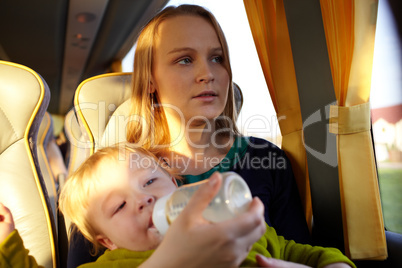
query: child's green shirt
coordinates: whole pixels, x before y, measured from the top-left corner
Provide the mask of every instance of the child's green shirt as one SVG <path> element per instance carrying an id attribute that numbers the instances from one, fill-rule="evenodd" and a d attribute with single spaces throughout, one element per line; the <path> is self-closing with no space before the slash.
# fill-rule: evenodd
<path id="1" fill-rule="evenodd" d="M 267 226 L 267 230 L 260 240 L 255 243 L 246 259 L 242 263 L 241 267 L 258 267 L 256 261 L 256 254 L 260 254 L 265 256 L 303 264 L 313 267 L 319 268 L 332 263 L 341 262 L 346 263 L 355 268 L 357 267 L 344 255 L 338 249 L 332 248 L 327 248 L 316 246 L 298 244 L 291 240 L 285 240 L 282 236 L 278 236 L 273 228 Z M 124 249 L 117 249 L 112 251 L 108 250 L 95 262 L 83 264 L 78 268 L 126 268 L 138 267 L 143 262 L 151 256 L 154 250 L 139 252 L 132 251 Z M 28 255 L 28 251 L 24 248 L 23 243 L 16 229 L 0 246 L 0 267 L 8 268 L 15 267 L 27 267 L 34 268 L 39 267 L 33 257 Z"/>

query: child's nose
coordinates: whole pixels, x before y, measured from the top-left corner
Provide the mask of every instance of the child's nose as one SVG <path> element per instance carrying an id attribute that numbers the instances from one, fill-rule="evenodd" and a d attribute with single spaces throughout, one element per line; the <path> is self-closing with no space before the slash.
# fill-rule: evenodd
<path id="1" fill-rule="evenodd" d="M 153 196 L 147 195 L 142 195 L 138 200 L 138 207 L 139 211 L 141 211 L 148 206 L 151 205 L 155 202 L 155 198 Z"/>

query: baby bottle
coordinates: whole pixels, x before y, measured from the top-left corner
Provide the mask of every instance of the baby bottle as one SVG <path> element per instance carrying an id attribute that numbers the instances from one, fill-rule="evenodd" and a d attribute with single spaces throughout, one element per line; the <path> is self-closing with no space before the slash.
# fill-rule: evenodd
<path id="1" fill-rule="evenodd" d="M 226 172 L 222 174 L 222 184 L 220 190 L 210 203 L 203 213 L 204 218 L 212 222 L 218 222 L 233 218 L 233 217 L 246 211 L 252 199 L 252 195 L 248 186 L 241 176 L 234 172 Z M 194 193 L 201 185 L 208 182 L 208 180 L 204 180 L 199 182 L 179 187 L 176 191 L 157 200 L 155 204 L 152 219 L 155 226 L 161 234 L 165 234 L 169 226 L 177 217 L 187 204 Z"/>

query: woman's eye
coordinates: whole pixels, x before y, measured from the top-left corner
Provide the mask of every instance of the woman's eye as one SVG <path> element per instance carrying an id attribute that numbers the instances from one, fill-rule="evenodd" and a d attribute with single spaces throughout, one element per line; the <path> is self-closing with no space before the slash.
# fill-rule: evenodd
<path id="1" fill-rule="evenodd" d="M 221 56 L 216 56 L 212 58 L 212 61 L 216 63 L 222 63 L 223 61 L 223 57 Z"/>
<path id="2" fill-rule="evenodd" d="M 144 185 L 144 186 L 148 186 L 155 182 L 156 179 L 155 178 L 148 180 Z"/>
<path id="3" fill-rule="evenodd" d="M 191 59 L 189 58 L 182 58 L 184 59 L 180 59 L 180 60 L 176 62 L 183 65 L 187 65 L 187 64 L 191 63 Z"/>

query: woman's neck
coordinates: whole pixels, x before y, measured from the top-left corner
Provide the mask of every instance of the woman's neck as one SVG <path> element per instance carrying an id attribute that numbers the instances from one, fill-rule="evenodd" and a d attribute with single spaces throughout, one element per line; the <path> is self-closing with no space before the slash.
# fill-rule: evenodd
<path id="1" fill-rule="evenodd" d="M 170 155 L 166 157 L 170 160 L 170 165 L 182 171 L 182 174 L 200 174 L 210 169 L 222 160 L 230 149 L 233 143 L 233 138 L 229 135 L 217 135 L 215 128 L 215 122 L 195 122 L 183 125 L 172 120 L 168 120 L 171 139 Z"/>
<path id="2" fill-rule="evenodd" d="M 173 123 L 173 120 L 169 120 L 169 129 L 172 143 L 171 144 L 171 150 L 179 153 L 191 158 L 193 156 L 196 154 L 207 154 L 211 151 L 215 151 L 215 144 L 220 141 L 214 141 L 217 139 L 217 135 L 215 135 L 215 128 L 213 122 L 192 122 L 190 125 L 187 121 L 185 124 L 181 123 Z"/>

